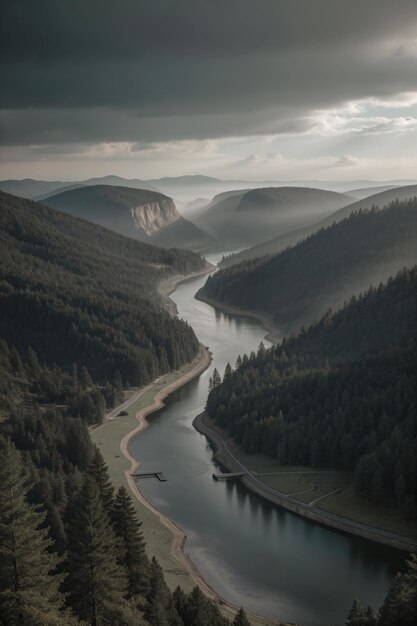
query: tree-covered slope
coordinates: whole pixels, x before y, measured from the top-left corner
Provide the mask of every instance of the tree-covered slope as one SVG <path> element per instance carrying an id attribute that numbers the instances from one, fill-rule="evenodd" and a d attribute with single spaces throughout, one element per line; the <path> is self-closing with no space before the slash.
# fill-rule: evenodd
<path id="1" fill-rule="evenodd" d="M 325 316 L 316 324 L 267 351 L 263 348 L 243 360 L 234 372 L 228 370 L 221 384 L 216 380 L 207 402 L 207 413 L 235 438 L 236 442 L 248 453 L 263 453 L 275 458 L 278 465 L 299 465 L 355 470 L 356 488 L 372 501 L 396 507 L 408 515 L 416 515 L 417 426 L 415 374 L 417 362 L 416 342 L 417 320 L 417 267 L 401 272 L 385 285 L 374 288 L 352 301 L 337 313 Z"/>
<path id="2" fill-rule="evenodd" d="M 211 238 L 191 222 L 183 218 L 178 212 L 172 199 L 158 192 L 146 189 L 140 189 L 110 185 L 94 185 L 63 191 L 47 198 L 45 202 L 48 206 L 99 224 L 120 234 L 156 245 L 161 245 L 165 247 L 178 247 L 188 249 L 204 249 L 213 244 Z"/>
<path id="3" fill-rule="evenodd" d="M 220 271 L 209 278 L 197 297 L 212 299 L 223 304 L 267 315 L 283 332 L 289 332 L 320 318 L 330 308 L 338 308 L 350 297 L 387 278 L 403 267 L 417 263 L 417 198 L 407 201 L 393 203 L 382 211 L 374 210 L 352 214 L 349 218 L 319 231 L 297 245 L 274 256 L 267 256 L 244 262 Z"/>
<path id="4" fill-rule="evenodd" d="M 2 193 L 0 197 L 0 243 L 2 251 L 0 282 L 0 304 L 1 308 L 0 337 L 19 352 L 25 353 L 30 345 L 41 363 L 50 366 L 55 364 L 69 371 L 74 364 L 80 369 L 85 365 L 95 381 L 113 380 L 118 370 L 124 383 L 143 384 L 158 375 L 191 359 L 197 351 L 198 343 L 193 331 L 183 322 L 170 316 L 162 309 L 157 289 L 158 282 L 167 275 L 182 274 L 203 269 L 204 261 L 192 252 L 161 249 L 126 238 L 100 227 L 33 202 Z"/>

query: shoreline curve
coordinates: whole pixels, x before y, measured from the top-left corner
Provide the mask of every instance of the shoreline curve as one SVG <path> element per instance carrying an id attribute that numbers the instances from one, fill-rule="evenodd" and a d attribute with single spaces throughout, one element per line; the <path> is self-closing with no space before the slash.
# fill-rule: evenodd
<path id="1" fill-rule="evenodd" d="M 130 468 L 124 472 L 125 478 L 132 494 L 172 533 L 171 554 L 180 567 L 188 574 L 205 595 L 222 610 L 229 613 L 232 619 L 240 607 L 227 601 L 208 584 L 184 549 L 187 537 L 183 530 L 172 520 L 159 511 L 142 493 L 132 475 L 140 469 L 142 463 L 132 455 L 129 449 L 131 440 L 149 427 L 147 416 L 163 408 L 165 399 L 172 393 L 203 373 L 210 365 L 212 357 L 208 348 L 200 344 L 200 351 L 197 357 L 195 366 L 181 377 L 160 390 L 154 395 L 153 402 L 137 412 L 135 418 L 138 422 L 138 426 L 124 435 L 120 442 L 120 449 L 125 458 L 131 463 Z M 211 272 L 213 268 L 208 266 L 201 272 L 173 277 L 159 288 L 166 308 L 173 315 L 177 314 L 175 303 L 169 299 L 169 294 L 175 290 L 178 284 L 185 282 L 200 275 Z M 246 610 L 249 619 L 256 620 L 257 624 L 275 626 L 290 626 L 290 624 L 274 618 L 266 617 Z"/>
<path id="2" fill-rule="evenodd" d="M 248 490 L 270 502 L 306 519 L 344 533 L 357 536 L 407 552 L 417 552 L 417 541 L 411 537 L 398 535 L 359 522 L 309 506 L 302 502 L 282 493 L 263 483 L 235 457 L 228 448 L 224 440 L 217 432 L 213 431 L 207 423 L 208 414 L 204 411 L 194 418 L 193 425 L 196 430 L 205 436 L 215 449 L 214 458 L 230 472 L 247 472 L 240 480 Z"/>

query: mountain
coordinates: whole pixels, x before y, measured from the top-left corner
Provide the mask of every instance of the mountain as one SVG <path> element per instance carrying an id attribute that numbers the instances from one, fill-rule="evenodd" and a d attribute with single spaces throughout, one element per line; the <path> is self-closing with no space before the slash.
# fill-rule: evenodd
<path id="1" fill-rule="evenodd" d="M 106 185 L 95 185 L 62 192 L 48 198 L 44 201 L 51 207 L 91 221 L 124 235 L 166 247 L 177 247 L 204 250 L 214 243 L 209 236 L 179 214 L 172 199 L 160 193 L 152 191 L 139 189 Z"/>
<path id="2" fill-rule="evenodd" d="M 87 180 L 70 183 L 67 183 L 59 189 L 59 193 L 83 187 L 102 185 L 113 186 L 121 186 L 127 188 L 147 190 L 159 192 L 158 190 L 149 183 L 140 179 L 126 179 L 118 176 L 110 175 L 109 176 L 87 179 Z M 49 192 L 32 198 L 38 201 L 42 201 L 47 199 L 57 192 Z"/>
<path id="3" fill-rule="evenodd" d="M 368 187 L 364 187 L 356 189 L 350 189 L 346 193 L 358 200 L 361 200 L 375 194 L 390 190 L 391 189 L 398 188 L 398 186 L 392 185 L 379 185 L 381 186 Z"/>
<path id="4" fill-rule="evenodd" d="M 30 179 L 24 179 L 20 180 L 4 180 L 0 181 L 0 190 L 10 194 L 26 198 L 34 198 L 41 195 L 47 195 L 55 192 L 59 189 L 68 185 L 68 182 L 60 181 L 41 181 Z"/>
<path id="5" fill-rule="evenodd" d="M 353 199 L 344 194 L 318 189 L 299 187 L 270 187 L 264 188 L 236 190 L 218 195 L 204 213 L 200 215 L 198 223 L 202 225 L 213 235 L 224 240 L 228 240 L 240 245 L 253 244 L 262 241 L 271 236 L 271 233 L 283 233 L 298 227 L 308 225 L 330 214 Z"/>
<path id="6" fill-rule="evenodd" d="M 220 427 L 225 428 L 246 454 L 263 454 L 274 458 L 277 465 L 317 467 L 353 472 L 356 491 L 374 504 L 392 508 L 411 521 L 417 514 L 416 488 L 417 436 L 415 413 L 416 394 L 415 381 L 417 298 L 417 267 L 402 271 L 384 285 L 369 290 L 333 315 L 327 314 L 316 324 L 269 350 L 260 347 L 258 353 L 242 359 L 240 367 L 226 374 L 221 384 L 214 387 L 208 397 L 207 413 Z M 345 503 L 348 517 L 355 517 L 355 509 L 349 510 Z"/>
<path id="7" fill-rule="evenodd" d="M 86 367 L 94 382 L 121 381 L 136 385 L 142 385 L 156 376 L 193 358 L 198 348 L 198 341 L 188 325 L 170 316 L 163 308 L 157 289 L 159 281 L 171 275 L 201 271 L 206 263 L 195 253 L 177 250 L 166 250 L 124 237 L 102 227 L 55 210 L 35 202 L 0 192 L 0 243 L 2 251 L 0 282 L 0 303 L 1 309 L 0 338 L 24 357 L 29 347 L 35 351 L 41 364 L 51 367 L 55 365 L 69 372 L 75 363 L 78 369 Z"/>
<path id="8" fill-rule="evenodd" d="M 219 267 L 223 268 L 232 266 L 243 261 L 263 256 L 266 254 L 276 254 L 288 247 L 294 245 L 318 230 L 341 220 L 348 216 L 354 211 L 371 209 L 373 207 L 382 207 L 396 200 L 405 200 L 417 196 L 417 185 L 408 185 L 410 186 L 397 187 L 375 194 L 349 204 L 322 220 L 310 226 L 293 230 L 263 242 L 257 245 L 232 255 L 226 257 L 220 262 Z"/>
<path id="9" fill-rule="evenodd" d="M 29 179 L 19 180 L 8 180 L 0 181 L 0 190 L 18 196 L 33 199 L 40 201 L 45 199 L 54 194 L 59 190 L 61 191 L 101 184 L 122 186 L 157 191 L 151 184 L 139 179 L 128 180 L 117 176 L 110 175 L 100 178 L 93 178 L 82 181 L 76 181 L 72 182 L 64 181 L 41 181 Z"/>
<path id="10" fill-rule="evenodd" d="M 339 222 L 323 228 L 293 247 L 273 256 L 269 255 L 237 264 L 211 275 L 197 296 L 201 299 L 266 316 L 282 332 L 297 331 L 304 324 L 309 324 L 318 319 L 330 308 L 337 309 L 354 294 L 359 293 L 387 278 L 403 267 L 417 263 L 417 198 L 393 203 L 384 210 L 359 211 Z"/>

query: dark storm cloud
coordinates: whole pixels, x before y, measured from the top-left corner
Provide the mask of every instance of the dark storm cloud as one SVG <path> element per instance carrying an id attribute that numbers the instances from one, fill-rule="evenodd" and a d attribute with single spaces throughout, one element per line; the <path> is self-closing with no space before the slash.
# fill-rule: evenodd
<path id="1" fill-rule="evenodd" d="M 403 91 L 415 90 L 417 83 L 416 59 L 407 51 L 407 39 L 416 33 L 417 3 L 413 0 L 353 0 L 347 2 L 336 0 L 165 0 L 111 0 L 2 0 L 2 143 L 8 145 L 25 143 L 58 143 L 64 141 L 142 141 L 304 130 L 310 109 L 337 105 L 345 100 L 372 96 L 386 97 Z M 390 52 L 380 46 L 388 43 Z"/>

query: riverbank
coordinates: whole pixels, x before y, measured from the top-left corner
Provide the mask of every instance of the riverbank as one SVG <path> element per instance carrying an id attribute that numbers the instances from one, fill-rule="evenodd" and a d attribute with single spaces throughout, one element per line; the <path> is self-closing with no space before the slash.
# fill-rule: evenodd
<path id="1" fill-rule="evenodd" d="M 195 295 L 195 299 L 205 303 L 222 312 L 228 314 L 246 318 L 257 322 L 263 326 L 267 332 L 266 338 L 273 343 L 276 344 L 281 340 L 283 335 L 278 328 L 268 316 L 248 310 L 238 308 L 227 305 L 205 295 L 199 290 Z"/>
<path id="2" fill-rule="evenodd" d="M 208 349 L 201 345 L 199 353 L 195 360 L 176 371 L 161 377 L 143 389 L 133 391 L 132 395 L 110 413 L 107 420 L 90 432 L 92 440 L 99 448 L 108 467 L 110 476 L 116 489 L 121 485 L 128 486 L 134 496 L 134 504 L 142 524 L 143 535 L 146 542 L 148 554 L 157 558 L 163 570 L 168 585 L 173 591 L 179 584 L 187 594 L 194 586 L 198 585 L 206 596 L 216 604 L 229 619 L 233 618 L 239 607 L 227 602 L 208 585 L 184 550 L 186 535 L 174 522 L 159 512 L 140 491 L 132 474 L 137 472 L 141 463 L 130 454 L 129 443 L 149 426 L 147 417 L 164 406 L 164 400 L 171 394 L 205 371 L 210 365 L 211 355 Z M 178 284 L 212 271 L 214 267 L 209 264 L 200 272 L 185 276 L 173 276 L 159 284 L 159 291 L 169 312 L 173 315 L 177 314 L 175 305 L 169 298 L 169 294 L 173 292 Z M 255 626 L 279 625 L 286 626 L 284 622 L 248 613 L 251 623 Z M 119 415 L 121 409 L 126 415 Z M 169 306 L 170 301 L 175 308 Z"/>
<path id="3" fill-rule="evenodd" d="M 91 432 L 91 439 L 99 448 L 108 467 L 110 477 L 116 489 L 123 485 L 129 487 L 135 497 L 134 504 L 142 524 L 143 535 L 150 555 L 155 555 L 165 572 L 167 582 L 172 590 L 179 585 L 187 591 L 191 590 L 195 583 L 184 568 L 178 564 L 172 553 L 173 534 L 171 529 L 162 522 L 160 518 L 142 498 L 138 497 L 139 492 L 133 480 L 129 480 L 132 464 L 132 458 L 126 449 L 130 440 L 148 425 L 144 422 L 148 415 L 163 405 L 163 400 L 171 393 L 202 373 L 209 366 L 211 357 L 209 351 L 202 346 L 195 360 L 183 366 L 177 371 L 166 374 L 153 383 L 140 390 L 134 391 L 135 399 L 126 406 L 126 400 L 115 411 L 117 416 L 109 419 Z M 124 415 L 118 415 L 122 408 Z"/>
<path id="4" fill-rule="evenodd" d="M 174 292 L 178 285 L 192 279 L 209 273 L 217 269 L 212 264 L 206 261 L 206 266 L 200 271 L 184 275 L 173 275 L 161 281 L 158 286 L 158 290 L 162 298 L 163 303 L 165 307 L 171 315 L 176 316 L 178 312 L 175 302 L 169 298 L 170 294 Z"/>
<path id="5" fill-rule="evenodd" d="M 362 524 L 337 515 L 326 512 L 280 492 L 263 483 L 240 462 L 232 453 L 217 430 L 214 430 L 206 413 L 204 411 L 194 419 L 193 426 L 211 442 L 215 449 L 215 459 L 230 472 L 245 472 L 245 476 L 239 479 L 248 489 L 272 503 L 282 507 L 302 517 L 346 533 L 352 534 L 402 550 L 409 552 L 417 552 L 417 541 L 412 538 L 405 537 Z"/>

